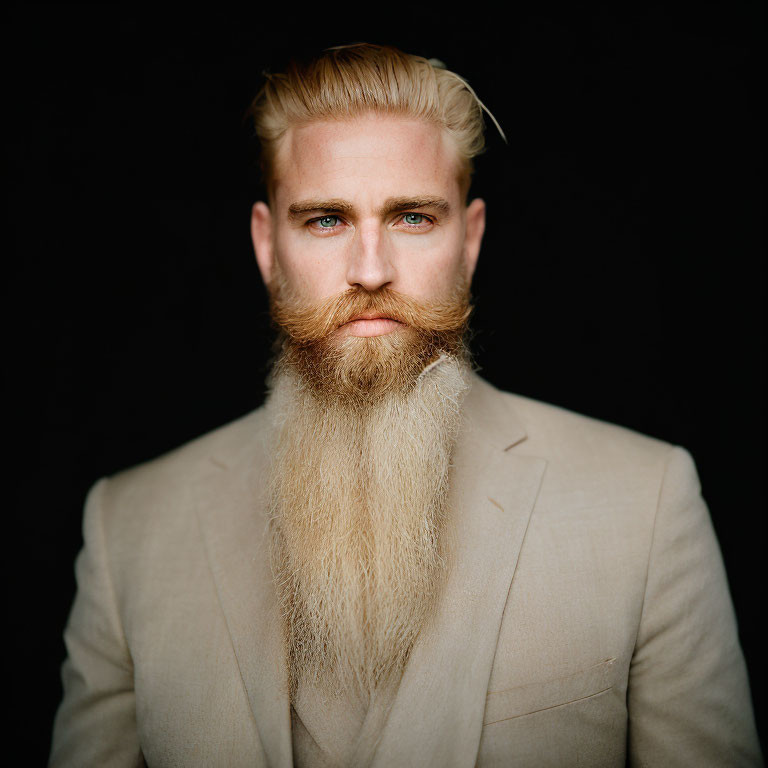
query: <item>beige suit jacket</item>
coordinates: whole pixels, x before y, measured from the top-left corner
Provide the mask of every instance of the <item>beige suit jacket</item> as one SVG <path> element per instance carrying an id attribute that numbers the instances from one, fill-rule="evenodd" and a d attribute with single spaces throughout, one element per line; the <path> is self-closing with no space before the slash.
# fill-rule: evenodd
<path id="1" fill-rule="evenodd" d="M 617 427 L 497 390 L 475 376 L 455 457 L 452 484 L 456 553 L 436 619 L 421 633 L 383 728 L 362 731 L 353 766 L 450 768 L 604 766 L 753 766 L 761 764 L 744 665 L 722 561 L 690 456 L 683 450 Z M 260 409 L 167 455 L 97 483 L 89 494 L 84 519 L 85 544 L 76 564 L 78 591 L 65 635 L 69 655 L 62 669 L 65 695 L 55 721 L 52 766 L 275 766 L 292 766 L 290 719 L 277 603 L 268 560 L 262 486 L 267 466 L 264 411 Z"/>

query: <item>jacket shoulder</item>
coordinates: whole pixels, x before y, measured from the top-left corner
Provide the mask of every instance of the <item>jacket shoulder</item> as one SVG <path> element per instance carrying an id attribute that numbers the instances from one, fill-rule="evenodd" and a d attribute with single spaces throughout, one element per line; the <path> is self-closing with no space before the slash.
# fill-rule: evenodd
<path id="1" fill-rule="evenodd" d="M 263 406 L 231 422 L 191 440 L 164 454 L 101 479 L 105 520 L 108 525 L 110 518 L 119 517 L 121 525 L 142 526 L 149 522 L 148 518 L 169 520 L 178 514 L 193 508 L 199 499 L 215 497 L 220 486 L 231 481 L 233 470 L 236 477 L 243 468 L 252 468 L 262 447 L 265 436 Z"/>
<path id="2" fill-rule="evenodd" d="M 556 464 L 564 464 L 583 470 L 590 466 L 617 469 L 652 465 L 658 467 L 659 462 L 665 463 L 676 446 L 668 442 L 625 427 L 521 395 L 501 390 L 479 378 L 482 398 L 492 403 L 493 418 L 515 424 L 522 437 L 518 450 L 522 453 L 541 456 Z"/>

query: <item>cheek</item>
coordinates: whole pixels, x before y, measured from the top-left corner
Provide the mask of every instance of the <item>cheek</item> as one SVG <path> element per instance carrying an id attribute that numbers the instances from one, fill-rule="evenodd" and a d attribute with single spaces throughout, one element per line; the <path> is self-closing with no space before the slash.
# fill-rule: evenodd
<path id="1" fill-rule="evenodd" d="M 463 283 L 466 271 L 461 249 L 454 247 L 443 247 L 431 253 L 419 254 L 420 258 L 408 260 L 399 271 L 401 279 L 402 290 L 418 298 L 431 299 L 440 299 L 452 293 L 458 285 Z"/>
<path id="2" fill-rule="evenodd" d="M 333 260 L 328 260 L 327 255 L 313 253 L 310 248 L 297 246 L 290 238 L 277 238 L 275 252 L 275 275 L 282 283 L 284 287 L 293 293 L 309 301 L 318 301 L 343 290 L 346 286 L 339 284 L 340 278 L 335 272 Z"/>

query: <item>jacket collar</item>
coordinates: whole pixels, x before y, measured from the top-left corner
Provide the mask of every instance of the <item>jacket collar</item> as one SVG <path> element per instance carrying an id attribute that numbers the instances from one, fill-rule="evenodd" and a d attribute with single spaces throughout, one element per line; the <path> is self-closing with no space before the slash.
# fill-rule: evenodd
<path id="1" fill-rule="evenodd" d="M 474 765 L 480 740 L 486 692 L 504 608 L 546 463 L 541 459 L 516 455 L 511 449 L 527 436 L 511 405 L 509 398 L 475 375 L 464 403 L 464 422 L 455 450 L 451 479 L 452 549 L 449 574 L 433 620 L 424 628 L 415 646 L 384 726 L 368 736 L 365 727 L 353 764 L 381 768 L 395 764 L 469 768 Z M 281 619 L 271 573 L 263 485 L 268 466 L 264 410 L 250 415 L 252 441 L 223 473 L 216 495 L 199 507 L 199 519 L 209 561 L 263 749 L 262 763 L 277 768 L 290 768 L 292 760 L 290 713 Z"/>
<path id="2" fill-rule="evenodd" d="M 290 711 L 281 617 L 270 566 L 268 524 L 263 484 L 258 481 L 265 477 L 269 464 L 265 413 L 263 407 L 245 418 L 246 443 L 237 458 L 211 456 L 209 461 L 222 468 L 220 479 L 210 497 L 198 506 L 198 516 L 211 570 L 263 750 L 261 756 L 254 756 L 254 764 L 280 768 L 289 768 L 293 765 L 290 724 Z"/>
<path id="3" fill-rule="evenodd" d="M 546 464 L 543 459 L 517 455 L 511 448 L 525 439 L 525 430 L 511 407 L 510 398 L 476 376 L 465 401 L 465 423 L 456 448 L 451 482 L 452 538 L 454 548 L 449 575 L 433 622 L 425 627 L 413 651 L 371 763 L 374 768 L 396 765 L 433 766 L 437 768 L 473 768 L 479 747 L 487 689 L 505 605 Z"/>

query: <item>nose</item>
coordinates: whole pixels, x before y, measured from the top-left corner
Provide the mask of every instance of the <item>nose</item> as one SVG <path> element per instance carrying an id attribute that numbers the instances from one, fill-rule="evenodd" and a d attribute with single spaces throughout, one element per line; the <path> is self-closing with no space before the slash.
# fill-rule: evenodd
<path id="1" fill-rule="evenodd" d="M 387 285 L 395 279 L 395 270 L 386 239 L 382 234 L 378 222 L 360 223 L 354 236 L 350 251 L 346 277 L 347 282 L 351 287 L 359 286 L 370 292 L 374 291 Z"/>

